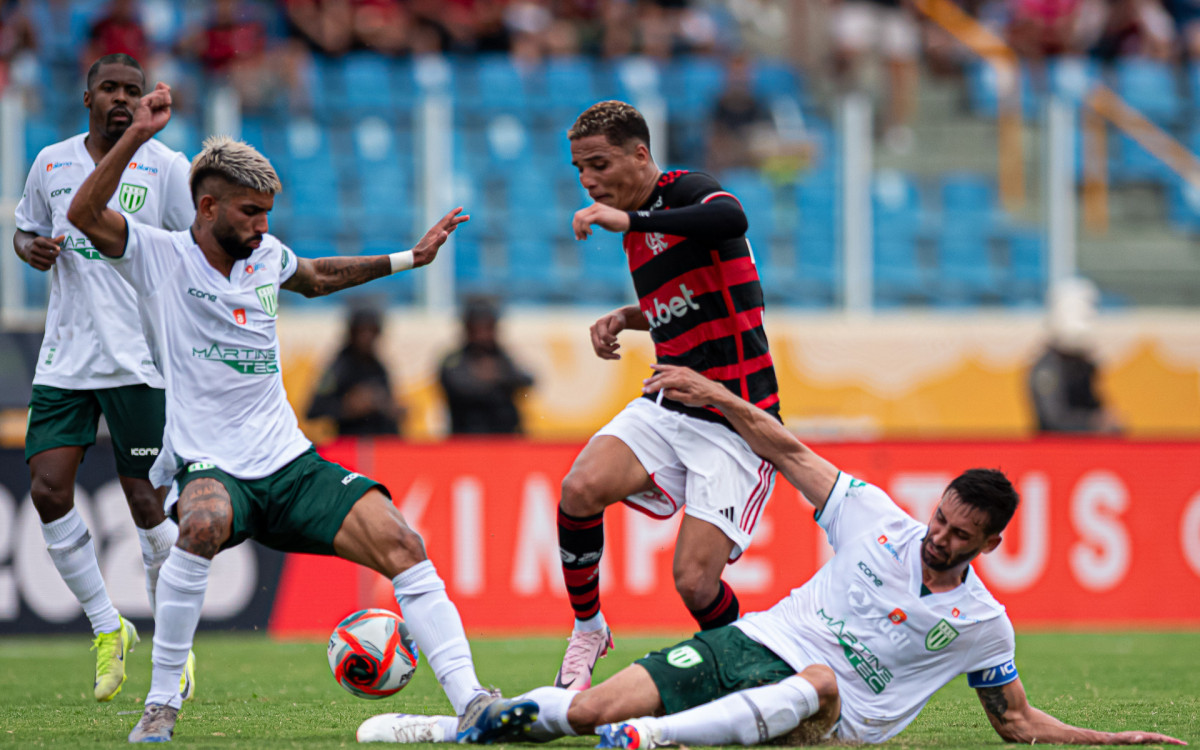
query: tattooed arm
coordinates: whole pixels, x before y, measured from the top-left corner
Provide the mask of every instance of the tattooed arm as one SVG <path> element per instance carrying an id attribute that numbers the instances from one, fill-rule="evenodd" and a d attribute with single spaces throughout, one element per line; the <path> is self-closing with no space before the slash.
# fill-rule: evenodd
<path id="1" fill-rule="evenodd" d="M 297 258 L 298 265 L 296 273 L 282 284 L 282 288 L 300 293 L 307 297 L 323 296 L 391 274 L 393 270 L 391 255 L 374 256 L 336 256 L 313 259 Z M 429 229 L 411 251 L 411 267 L 419 267 L 430 264 L 436 257 L 439 249 L 458 226 L 470 218 L 466 215 L 460 215 L 463 209 L 459 207 L 450 212 Z"/>
<path id="2" fill-rule="evenodd" d="M 991 723 L 995 730 L 1005 741 L 1029 744 L 1038 743 L 1106 745 L 1156 744 L 1187 744 L 1177 739 L 1152 732 L 1128 731 L 1115 733 L 1093 730 L 1069 725 L 1030 705 L 1021 681 L 1017 679 L 1003 686 L 978 688 L 977 693 Z"/>
<path id="3" fill-rule="evenodd" d="M 282 284 L 282 288 L 302 294 L 308 298 L 326 295 L 389 275 L 391 271 L 389 256 L 336 256 L 313 259 L 297 258 L 298 266 L 296 272 Z"/>

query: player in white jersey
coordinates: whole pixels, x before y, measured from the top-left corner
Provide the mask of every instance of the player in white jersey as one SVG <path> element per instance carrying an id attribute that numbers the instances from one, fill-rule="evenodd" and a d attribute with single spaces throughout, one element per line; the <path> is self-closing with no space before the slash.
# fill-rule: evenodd
<path id="1" fill-rule="evenodd" d="M 100 701 L 112 700 L 125 681 L 125 657 L 137 639 L 136 628 L 119 614 L 108 596 L 87 525 L 74 507 L 75 476 L 86 449 L 95 442 L 99 416 L 104 413 L 112 437 L 119 480 L 139 534 L 151 607 L 159 569 L 178 535 L 177 524 L 165 518 L 161 494 L 151 485 L 147 474 L 160 449 L 165 419 L 163 385 L 141 327 L 134 289 L 95 251 L 87 237 L 66 219 L 73 194 L 131 123 L 133 110 L 144 91 L 144 75 L 137 61 L 125 54 L 100 57 L 89 69 L 84 104 L 90 112 L 88 131 L 42 149 L 30 170 L 16 213 L 15 251 L 26 263 L 52 276 L 44 336 L 34 377 L 25 445 L 31 476 L 31 495 L 52 561 L 87 615 L 94 633 L 97 664 L 93 695 Z M 110 201 L 135 223 L 175 230 L 188 227 L 195 215 L 187 182 L 187 158 L 152 139 L 139 148 L 121 174 L 119 192 Z M 183 692 L 190 700 L 194 686 L 189 663 Z"/>
<path id="2" fill-rule="evenodd" d="M 1069 726 L 1029 704 L 1015 665 L 1013 629 L 1002 607 L 979 580 L 969 563 L 979 554 L 995 550 L 1019 500 L 1011 484 L 1000 471 L 973 468 L 951 481 L 927 526 L 914 521 L 876 487 L 845 474 L 797 440 L 779 422 L 711 380 L 685 368 L 657 365 L 645 389 L 688 404 L 718 408 L 758 454 L 769 460 L 815 506 L 817 523 L 824 529 L 836 554 L 808 581 L 767 611 L 747 615 L 728 626 L 696 634 L 692 639 L 642 658 L 600 685 L 578 694 L 550 686 L 526 694 L 541 709 L 532 736 L 545 739 L 595 730 L 602 737 L 600 746 L 648 750 L 663 744 L 702 745 L 758 744 L 783 736 L 792 745 L 830 738 L 855 743 L 881 743 L 895 736 L 915 718 L 933 693 L 962 673 L 977 691 L 992 727 L 1008 742 L 1079 744 L 1185 744 L 1153 732 L 1104 732 Z M 392 714 L 371 718 L 359 729 L 359 740 L 435 741 L 445 735 L 443 718 Z"/>
<path id="3" fill-rule="evenodd" d="M 412 634 L 460 717 L 456 739 L 467 742 L 491 742 L 519 735 L 536 715 L 536 704 L 526 700 L 505 700 L 483 688 L 477 678 L 462 622 L 418 535 L 408 527 L 381 484 L 319 457 L 299 428 L 283 387 L 276 330 L 277 292 L 283 288 L 309 297 L 327 294 L 430 262 L 453 230 L 468 218 L 456 208 L 434 225 L 413 249 L 383 256 L 299 258 L 268 232 L 267 216 L 281 187 L 273 166 L 250 145 L 222 137 L 210 138 L 192 164 L 188 182 L 198 214 L 189 231 L 173 232 L 137 225 L 107 205 L 132 154 L 170 121 L 170 89 L 161 83 L 139 105 L 129 128 L 78 191 L 68 215 L 139 294 L 167 385 L 167 423 L 163 450 L 151 475 L 157 484 L 173 480 L 179 496 L 168 510 L 180 523 L 179 539 L 162 568 L 158 590 L 152 678 L 143 715 L 128 737 L 131 742 L 170 741 L 181 702 L 177 683 L 198 622 L 212 559 L 218 552 L 251 537 L 278 550 L 338 555 L 389 577 Z"/>

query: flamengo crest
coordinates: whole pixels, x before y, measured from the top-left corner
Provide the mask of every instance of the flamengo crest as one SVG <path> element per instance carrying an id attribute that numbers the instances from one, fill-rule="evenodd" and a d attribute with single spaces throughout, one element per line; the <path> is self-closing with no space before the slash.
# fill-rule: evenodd
<path id="1" fill-rule="evenodd" d="M 119 203 L 122 209 L 129 213 L 135 213 L 143 207 L 145 203 L 148 191 L 147 187 L 125 183 L 121 183 L 118 194 L 119 199 Z"/>
<path id="2" fill-rule="evenodd" d="M 261 285 L 255 289 L 264 311 L 269 317 L 276 317 L 277 309 L 275 288 L 273 284 Z"/>

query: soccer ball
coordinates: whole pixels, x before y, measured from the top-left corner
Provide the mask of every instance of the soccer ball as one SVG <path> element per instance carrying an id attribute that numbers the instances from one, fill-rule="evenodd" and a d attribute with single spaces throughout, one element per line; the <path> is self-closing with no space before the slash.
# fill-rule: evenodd
<path id="1" fill-rule="evenodd" d="M 368 699 L 378 699 L 393 695 L 406 686 L 414 674 L 418 659 L 418 651 L 403 619 L 391 611 L 380 609 L 365 609 L 349 615 L 336 626 L 330 638 L 327 651 L 329 666 L 337 683 L 357 697 Z"/>

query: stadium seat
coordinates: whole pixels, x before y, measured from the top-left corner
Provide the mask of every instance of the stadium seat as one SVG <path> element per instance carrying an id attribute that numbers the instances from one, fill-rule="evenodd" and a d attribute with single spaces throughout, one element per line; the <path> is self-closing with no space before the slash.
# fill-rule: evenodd
<path id="1" fill-rule="evenodd" d="M 724 85 L 725 73 L 721 63 L 716 58 L 694 55 L 679 57 L 667 67 L 664 78 L 664 89 L 668 94 L 669 118 L 695 121 L 705 119 L 709 114 Z"/>
<path id="2" fill-rule="evenodd" d="M 1001 224 L 1003 218 L 998 207 L 995 180 L 989 176 L 968 172 L 952 172 L 942 175 L 940 182 L 941 213 L 943 222 L 947 229 L 963 232 L 970 231 L 985 234 L 995 225 Z"/>
<path id="3" fill-rule="evenodd" d="M 1099 64 L 1093 59 L 1082 57 L 1065 56 L 1047 60 L 1047 73 L 1051 92 L 1078 106 L 1082 104 L 1093 86 L 1102 81 L 1102 72 Z"/>
<path id="4" fill-rule="evenodd" d="M 370 115 L 391 116 L 398 108 L 395 93 L 398 88 L 393 81 L 389 62 L 384 56 L 370 52 L 352 52 L 345 56 L 342 63 L 340 83 L 335 80 L 330 82 L 341 86 L 342 90 L 337 96 L 337 100 L 342 102 L 345 108 L 345 114 L 350 120 Z"/>
<path id="5" fill-rule="evenodd" d="M 967 65 L 967 88 L 968 98 L 972 112 L 981 117 L 994 118 L 999 114 L 999 95 L 997 74 L 992 66 L 982 61 L 977 61 Z M 1022 117 L 1029 119 L 1036 117 L 1040 111 L 1040 100 L 1033 85 L 1033 80 L 1027 67 L 1022 65 L 1020 73 L 1020 105 Z"/>
<path id="6" fill-rule="evenodd" d="M 596 90 L 594 66 L 590 60 L 580 57 L 552 57 L 545 63 L 543 74 L 543 81 L 547 114 L 551 120 L 563 120 L 556 125 L 561 132 L 583 110 L 600 100 Z"/>
<path id="7" fill-rule="evenodd" d="M 800 224 L 794 236 L 791 271 L 778 278 L 764 278 L 764 291 L 771 300 L 792 307 L 812 307 L 823 308 L 832 306 L 838 297 L 838 288 L 841 281 L 841 271 L 837 249 L 837 231 L 832 221 Z"/>
<path id="8" fill-rule="evenodd" d="M 1006 300 L 1010 305 L 1020 306 L 1040 305 L 1044 297 L 1047 281 L 1046 252 L 1044 239 L 1041 234 L 1031 230 L 1018 230 L 1010 233 L 1008 237 L 1008 260 L 1005 284 Z"/>
<path id="9" fill-rule="evenodd" d="M 795 65 L 786 60 L 764 58 L 755 62 L 752 75 L 755 94 L 768 101 L 781 97 L 793 98 L 802 103 L 804 102 L 804 93 L 799 74 Z"/>
<path id="10" fill-rule="evenodd" d="M 421 277 L 417 274 L 409 273 L 398 273 L 374 280 L 363 290 L 370 295 L 386 295 L 386 301 L 388 305 L 411 304 L 416 300 L 418 295 L 417 286 Z M 362 246 L 362 255 L 384 255 L 395 252 L 400 248 L 394 243 L 381 243 L 367 242 Z"/>
<path id="11" fill-rule="evenodd" d="M 1001 286 L 999 277 L 991 260 L 987 236 L 974 231 L 962 232 L 946 228 L 938 239 L 937 288 L 935 303 L 944 307 L 972 306 L 985 302 L 997 302 L 1001 300 Z"/>
<path id="12" fill-rule="evenodd" d="M 1174 68 L 1166 64 L 1140 57 L 1120 57 L 1115 64 L 1113 74 L 1116 93 L 1143 115 L 1160 125 L 1170 126 L 1182 122 L 1185 111 Z"/>
<path id="13" fill-rule="evenodd" d="M 458 71 L 465 73 L 473 68 L 473 95 L 468 97 L 458 97 L 458 104 L 465 114 L 488 116 L 503 112 L 516 115 L 528 113 L 531 100 L 531 94 L 526 72 L 521 70 L 508 55 L 482 55 L 476 59 L 473 66 L 466 63 L 458 65 Z"/>
<path id="14" fill-rule="evenodd" d="M 772 265 L 771 246 L 775 236 L 775 198 L 773 188 L 758 171 L 740 169 L 729 171 L 722 175 L 720 181 L 723 188 L 734 195 L 741 203 L 749 225 L 747 234 L 756 255 L 765 265 Z"/>
<path id="15" fill-rule="evenodd" d="M 885 308 L 932 301 L 932 290 L 930 272 L 920 263 L 916 239 L 910 235 L 876 236 L 874 247 L 874 265 L 873 269 L 875 300 L 877 306 Z"/>

